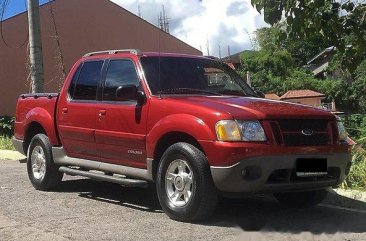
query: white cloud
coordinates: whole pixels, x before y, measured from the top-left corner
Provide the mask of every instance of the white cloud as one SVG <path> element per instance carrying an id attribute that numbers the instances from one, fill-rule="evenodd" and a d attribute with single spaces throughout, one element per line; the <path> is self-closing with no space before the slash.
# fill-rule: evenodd
<path id="1" fill-rule="evenodd" d="M 125 8 L 136 15 L 138 14 L 138 6 L 140 6 L 142 17 L 154 25 L 158 25 L 158 19 L 163 4 L 170 21 L 170 33 L 180 39 L 186 42 L 196 48 L 202 50 L 204 54 L 207 54 L 207 42 L 209 42 L 209 47 L 210 55 L 219 56 L 219 44 L 221 47 L 221 56 L 227 56 L 227 46 L 230 46 L 231 54 L 247 49 L 251 49 L 250 39 L 248 34 L 252 33 L 257 29 L 266 25 L 262 18 L 250 4 L 250 0 L 159 0 L 110 0 Z"/>

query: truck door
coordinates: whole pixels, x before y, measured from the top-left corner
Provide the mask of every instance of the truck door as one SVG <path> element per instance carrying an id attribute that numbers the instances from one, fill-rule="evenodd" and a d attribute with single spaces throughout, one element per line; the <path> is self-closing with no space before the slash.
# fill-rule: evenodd
<path id="1" fill-rule="evenodd" d="M 116 92 L 119 87 L 136 85 L 135 86 L 141 89 L 141 83 L 137 73 L 135 63 L 130 59 L 113 59 L 109 61 L 105 75 L 105 79 L 102 83 L 102 100 L 97 111 L 97 117 L 96 140 L 98 152 L 100 153 L 100 159 L 105 162 L 126 165 L 141 168 L 146 168 L 146 147 L 145 143 L 146 135 L 146 123 L 148 104 L 141 106 L 137 106 L 137 101 L 125 100 L 117 98 Z"/>
<path id="2" fill-rule="evenodd" d="M 97 108 L 97 92 L 101 77 L 104 61 L 100 60 L 87 61 L 80 65 L 76 71 L 72 79 L 68 90 L 63 90 L 58 107 L 57 121 L 60 138 L 67 155 L 69 156 L 96 160 L 98 156 L 95 139 L 95 135 Z"/>

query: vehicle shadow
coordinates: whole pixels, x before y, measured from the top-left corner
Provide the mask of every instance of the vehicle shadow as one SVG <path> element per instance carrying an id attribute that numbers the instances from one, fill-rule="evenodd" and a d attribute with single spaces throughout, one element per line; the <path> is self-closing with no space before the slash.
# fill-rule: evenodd
<path id="1" fill-rule="evenodd" d="M 264 195 L 243 197 L 239 198 L 222 198 L 219 203 L 214 215 L 209 219 L 203 222 L 196 223 L 196 225 L 227 227 L 239 227 L 245 231 L 271 231 L 295 233 L 308 232 L 316 234 L 325 233 L 332 234 L 340 232 L 346 232 L 361 233 L 366 232 L 366 203 L 331 193 L 325 203 L 319 206 L 307 209 L 296 209 L 285 207 L 278 203 L 273 197 Z M 122 187 L 116 184 L 95 181 L 87 179 L 65 180 L 57 191 L 60 192 L 72 192 L 77 193 L 81 197 L 135 209 L 140 211 L 157 213 L 161 213 L 162 210 L 159 204 L 155 189 L 153 185 L 148 188 L 132 188 Z M 348 204 L 358 209 L 350 209 L 331 206 L 337 203 Z"/>
<path id="2" fill-rule="evenodd" d="M 63 181 L 56 191 L 61 192 L 73 192 L 78 193 L 79 197 L 86 198 L 117 205 L 124 206 L 138 210 L 142 211 L 151 212 L 161 213 L 162 212 L 156 193 L 155 189 L 153 185 L 151 185 L 147 188 L 135 188 L 123 187 L 117 184 L 105 182 L 100 182 L 88 179 L 77 179 L 71 180 Z"/>
<path id="3" fill-rule="evenodd" d="M 307 209 L 296 209 L 283 206 L 271 197 L 265 196 L 255 196 L 239 199 L 223 199 L 220 203 L 213 218 L 205 224 L 207 225 L 220 226 L 226 225 L 229 223 L 235 223 L 245 231 L 272 231 L 296 233 L 309 232 L 316 234 L 325 233 L 351 232 L 360 233 L 366 232 L 366 204 L 362 202 L 354 200 L 344 197 L 338 196 L 337 199 L 346 199 L 342 202 L 357 202 L 357 206 L 363 206 L 363 210 L 357 210 L 345 209 L 327 204 L 328 200 L 325 200 L 325 204 L 320 204 L 319 206 Z"/>

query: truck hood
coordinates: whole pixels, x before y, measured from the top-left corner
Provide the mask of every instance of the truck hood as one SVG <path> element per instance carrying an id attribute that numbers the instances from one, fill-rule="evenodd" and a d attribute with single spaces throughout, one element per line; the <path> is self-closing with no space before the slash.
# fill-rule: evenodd
<path id="1" fill-rule="evenodd" d="M 326 110 L 323 110 L 309 106 L 299 104 L 280 101 L 257 98 L 249 97 L 218 96 L 171 96 L 167 98 L 177 100 L 178 102 L 182 101 L 186 104 L 191 104 L 194 106 L 200 106 L 224 113 L 228 113 L 234 118 L 238 119 L 242 118 L 246 119 L 250 118 L 257 119 L 310 119 L 335 119 L 335 116 Z"/>

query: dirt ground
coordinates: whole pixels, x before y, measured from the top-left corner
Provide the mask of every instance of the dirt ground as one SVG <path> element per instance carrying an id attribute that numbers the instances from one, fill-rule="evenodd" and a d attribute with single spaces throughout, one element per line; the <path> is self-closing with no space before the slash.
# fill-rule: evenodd
<path id="1" fill-rule="evenodd" d="M 330 195 L 324 204 L 308 210 L 297 210 L 284 207 L 269 197 L 262 196 L 237 199 L 222 199 L 213 217 L 201 223 L 182 223 L 171 220 L 161 211 L 154 188 L 144 189 L 124 188 L 118 185 L 93 181 L 86 179 L 65 176 L 62 184 L 56 192 L 41 192 L 34 189 L 28 180 L 25 164 L 14 161 L 0 161 L 0 240 L 53 240 L 155 240 L 282 240 L 366 240 L 366 203 L 339 197 L 334 194 Z M 341 207 L 347 202 L 347 208 Z"/>

